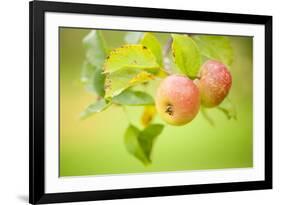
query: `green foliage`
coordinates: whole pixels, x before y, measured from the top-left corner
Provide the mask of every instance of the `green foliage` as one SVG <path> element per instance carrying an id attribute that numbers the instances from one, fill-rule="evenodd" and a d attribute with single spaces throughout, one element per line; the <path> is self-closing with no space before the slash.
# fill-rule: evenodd
<path id="1" fill-rule="evenodd" d="M 85 84 L 86 90 L 91 92 L 95 92 L 94 88 L 93 87 L 93 79 L 96 68 L 90 64 L 87 60 L 85 60 L 82 66 L 80 78 L 81 82 Z"/>
<path id="2" fill-rule="evenodd" d="M 125 105 L 136 106 L 153 105 L 154 103 L 154 101 L 152 97 L 148 94 L 144 92 L 140 91 L 134 91 L 130 89 L 128 89 L 124 91 L 123 92 L 112 99 L 112 102 L 116 104 Z"/>
<path id="3" fill-rule="evenodd" d="M 218 109 L 224 113 L 228 119 L 233 119 L 237 120 L 237 114 L 236 109 L 234 105 L 228 97 L 227 96 L 224 100 L 217 108 Z"/>
<path id="4" fill-rule="evenodd" d="M 140 133 L 140 130 L 136 127 L 130 124 L 126 131 L 124 136 L 124 140 L 127 151 L 141 161 L 144 165 L 148 165 L 150 162 L 150 161 L 146 156 L 139 142 L 138 137 Z"/>
<path id="5" fill-rule="evenodd" d="M 98 31 L 94 30 L 88 34 L 84 39 L 83 42 L 86 48 L 86 59 L 82 67 L 81 80 L 82 82 L 86 83 L 87 87 L 89 90 L 94 92 L 99 96 L 104 96 L 105 93 L 104 88 L 105 75 L 103 73 L 103 65 L 106 58 L 108 52 L 107 47 L 102 35 L 101 31 Z"/>
<path id="6" fill-rule="evenodd" d="M 154 143 L 157 136 L 160 135 L 164 127 L 163 125 L 157 124 L 151 124 L 146 128 L 142 131 L 133 125 L 129 125 L 129 126 L 126 131 L 124 136 L 124 140 L 127 151 L 138 159 L 145 165 L 147 165 L 151 163 L 151 154 L 153 146 Z"/>
<path id="7" fill-rule="evenodd" d="M 102 68 L 104 61 L 106 58 L 108 51 L 103 37 L 101 31 L 97 30 L 92 30 L 83 40 L 83 42 L 86 48 L 86 57 L 87 61 L 91 63 L 94 67 L 101 68 Z"/>
<path id="8" fill-rule="evenodd" d="M 90 104 L 81 114 L 81 118 L 86 118 L 96 113 L 102 112 L 112 104 L 127 106 L 144 106 L 144 110 L 141 118 L 141 122 L 145 129 L 141 130 L 130 123 L 125 133 L 124 140 L 127 151 L 139 160 L 145 165 L 151 164 L 151 154 L 155 140 L 162 132 L 164 125 L 151 123 L 156 114 L 153 97 L 147 93 L 142 91 L 136 91 L 130 88 L 143 83 L 146 83 L 159 77 L 166 77 L 168 74 L 164 70 L 162 50 L 162 46 L 154 34 L 150 33 L 136 32 L 127 32 L 123 40 L 128 44 L 114 49 L 109 53 L 104 39 L 101 32 L 93 30 L 84 38 L 83 42 L 86 48 L 86 58 L 82 68 L 81 81 L 85 83 L 88 89 L 94 92 L 98 95 L 98 100 L 94 103 Z M 191 37 L 184 34 L 172 34 L 173 41 L 171 46 L 174 63 L 180 72 L 192 79 L 196 78 L 201 65 L 202 57 L 218 60 L 228 65 L 232 64 L 233 58 L 233 52 L 228 38 L 220 36 L 196 35 Z M 226 115 L 228 119 L 237 119 L 236 108 L 227 97 L 217 108 Z M 205 108 L 201 108 L 202 114 L 211 125 L 215 125 L 213 120 Z"/>
<path id="9" fill-rule="evenodd" d="M 92 79 L 95 71 L 95 67 L 90 64 L 87 60 L 85 60 L 82 66 L 81 75 L 81 82 L 88 84 Z"/>
<path id="10" fill-rule="evenodd" d="M 104 86 L 105 80 L 105 74 L 104 74 L 102 69 L 96 69 L 93 75 L 92 87 L 95 92 L 100 96 L 103 97 L 105 94 L 105 90 Z"/>
<path id="11" fill-rule="evenodd" d="M 173 39 L 172 48 L 173 55 L 173 59 L 175 63 L 182 73 L 183 73 L 189 77 L 192 78 L 196 77 L 201 65 L 201 57 L 199 49 L 195 42 L 189 36 L 185 35 L 176 34 L 172 34 Z"/>
<path id="12" fill-rule="evenodd" d="M 142 132 L 141 131 L 138 137 L 139 141 L 139 142 L 145 154 L 145 155 L 150 162 L 151 160 L 151 154 L 152 150 L 156 137 L 160 135 L 164 127 L 163 125 L 159 124 L 150 124 L 149 126 L 145 128 Z"/>
<path id="13" fill-rule="evenodd" d="M 81 119 L 84 119 L 90 116 L 95 113 L 98 113 L 104 110 L 109 107 L 111 103 L 104 100 L 105 99 L 100 99 L 98 100 L 97 101 L 97 102 L 90 104 L 80 115 Z"/>
<path id="14" fill-rule="evenodd" d="M 143 34 L 143 32 L 127 32 L 124 38 L 125 43 L 130 44 L 135 44 L 139 43 L 140 40 Z"/>
<path id="15" fill-rule="evenodd" d="M 105 76 L 103 73 L 103 70 L 99 68 L 97 68 L 92 65 L 87 61 L 86 61 L 83 63 L 81 75 L 81 80 L 84 84 L 85 83 L 87 90 L 88 90 L 95 93 L 99 96 L 104 96 L 105 92 L 104 88 Z"/>
<path id="16" fill-rule="evenodd" d="M 212 59 L 220 61 L 225 64 L 229 66 L 232 64 L 233 60 L 233 51 L 229 38 L 228 38 L 224 36 L 201 35 L 197 35 L 193 37 L 193 38 L 199 47 L 202 55 L 210 59 Z"/>
<path id="17" fill-rule="evenodd" d="M 163 66 L 162 46 L 155 36 L 151 33 L 145 33 L 140 43 L 146 47 L 151 50 L 151 51 L 154 55 L 156 57 L 157 63 L 161 66 Z"/>

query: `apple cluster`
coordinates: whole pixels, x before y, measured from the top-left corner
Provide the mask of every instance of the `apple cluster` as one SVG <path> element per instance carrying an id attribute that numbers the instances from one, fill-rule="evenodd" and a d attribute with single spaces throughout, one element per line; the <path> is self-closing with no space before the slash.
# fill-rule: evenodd
<path id="1" fill-rule="evenodd" d="M 185 76 L 181 75 L 170 75 L 161 82 L 157 90 L 155 104 L 156 102 L 156 108 L 161 118 L 168 123 L 172 125 L 184 125 L 193 120 L 197 114 L 201 105 L 205 107 L 210 108 L 218 106 L 224 99 L 227 96 L 232 84 L 232 77 L 226 66 L 221 62 L 214 60 L 208 60 L 202 65 L 198 79 L 192 80 Z"/>

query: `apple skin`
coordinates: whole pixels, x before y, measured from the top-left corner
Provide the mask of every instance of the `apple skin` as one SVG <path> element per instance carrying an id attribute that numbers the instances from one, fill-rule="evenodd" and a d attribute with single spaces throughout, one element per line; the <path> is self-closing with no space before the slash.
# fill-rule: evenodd
<path id="1" fill-rule="evenodd" d="M 186 124 L 194 119 L 198 112 L 200 107 L 200 101 L 199 90 L 192 80 L 184 76 L 178 75 L 170 75 L 161 82 L 157 90 L 155 102 L 157 111 L 162 119 L 169 124 L 178 126 Z"/>
<path id="2" fill-rule="evenodd" d="M 208 60 L 202 65 L 200 73 L 200 79 L 195 81 L 195 83 L 198 87 L 200 92 L 201 104 L 205 107 L 211 108 L 219 105 L 224 99 L 228 94 L 232 84 L 232 77 L 226 66 L 222 63 L 218 61 L 212 60 Z"/>

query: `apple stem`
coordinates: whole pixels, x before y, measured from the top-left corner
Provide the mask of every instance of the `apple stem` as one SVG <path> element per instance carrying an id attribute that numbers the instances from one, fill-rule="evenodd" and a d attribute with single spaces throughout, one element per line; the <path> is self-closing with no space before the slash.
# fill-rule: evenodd
<path id="1" fill-rule="evenodd" d="M 169 37 L 165 45 L 164 46 L 163 50 L 163 54 L 165 57 L 168 56 L 169 53 L 171 49 L 171 46 L 173 41 L 172 37 Z"/>
<path id="2" fill-rule="evenodd" d="M 163 53 L 164 65 L 164 69 L 170 76 L 172 73 L 171 65 L 170 61 L 169 56 L 168 56 L 171 49 L 172 44 L 173 40 L 170 36 L 167 41 L 163 48 Z"/>

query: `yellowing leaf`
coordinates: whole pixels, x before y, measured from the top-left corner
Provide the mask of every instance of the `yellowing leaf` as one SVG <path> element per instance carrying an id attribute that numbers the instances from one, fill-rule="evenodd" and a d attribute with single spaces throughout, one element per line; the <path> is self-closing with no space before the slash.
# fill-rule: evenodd
<path id="1" fill-rule="evenodd" d="M 105 86 L 105 92 L 106 90 L 105 98 L 111 98 L 120 94 L 121 92 L 130 87 L 141 83 L 146 82 L 155 78 L 154 75 L 148 72 L 136 69 L 128 68 L 124 68 L 122 69 L 106 75 Z"/>
<path id="2" fill-rule="evenodd" d="M 155 75 L 159 72 L 160 68 L 152 52 L 146 47 L 142 45 L 126 45 L 116 49 L 111 52 L 104 65 L 104 73 L 106 74 L 105 87 L 105 98 L 111 98 L 120 94 L 124 90 L 130 87 L 140 83 L 146 82 L 150 80 L 154 79 Z"/>
<path id="3" fill-rule="evenodd" d="M 148 32 L 144 34 L 143 38 L 142 38 L 140 43 L 149 49 L 153 53 L 156 58 L 157 62 L 160 66 L 164 66 L 163 65 L 162 48 L 160 43 L 155 36 L 151 33 L 148 33 Z"/>
<path id="4" fill-rule="evenodd" d="M 200 68 L 201 64 L 201 57 L 198 46 L 196 44 L 189 36 L 185 35 L 176 34 L 172 34 L 173 39 L 172 48 L 173 55 L 173 59 L 176 65 L 180 70 L 183 73 L 189 77 L 192 78 L 196 77 Z"/>
<path id="5" fill-rule="evenodd" d="M 104 67 L 104 72 L 107 73 L 112 73 L 124 68 L 127 68 L 143 70 L 153 70 L 157 71 L 159 68 L 159 66 L 152 52 L 146 47 L 142 45 L 125 45 L 125 46 L 115 49 L 110 52 L 110 54 L 105 62 Z"/>
<path id="6" fill-rule="evenodd" d="M 155 116 L 156 112 L 155 106 L 145 106 L 143 113 L 141 117 L 141 122 L 144 127 L 146 127 L 151 123 Z"/>
<path id="7" fill-rule="evenodd" d="M 160 78 L 164 78 L 168 76 L 169 75 L 167 71 L 161 68 L 160 68 L 158 73 L 155 75 Z"/>
<path id="8" fill-rule="evenodd" d="M 132 85 L 139 83 L 146 82 L 147 80 L 151 80 L 154 79 L 154 76 L 150 73 L 143 71 L 141 72 L 140 72 L 133 78 L 129 81 L 129 84 Z"/>

